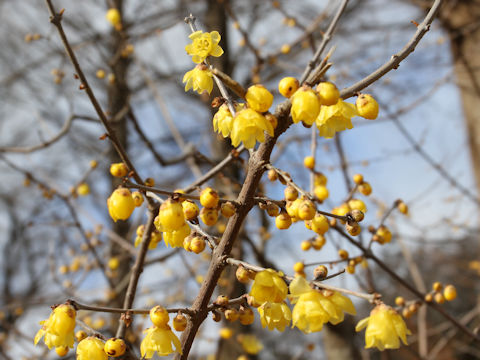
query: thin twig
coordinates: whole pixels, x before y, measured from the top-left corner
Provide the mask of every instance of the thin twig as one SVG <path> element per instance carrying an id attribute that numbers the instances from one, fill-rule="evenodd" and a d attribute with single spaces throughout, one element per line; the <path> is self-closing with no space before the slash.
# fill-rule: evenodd
<path id="1" fill-rule="evenodd" d="M 408 131 L 399 119 L 393 114 L 388 114 L 394 124 L 400 132 L 411 145 L 416 152 L 451 185 L 459 191 L 469 199 L 477 205 L 480 205 L 480 199 L 474 194 L 466 187 L 461 184 L 451 175 L 445 169 L 442 165 L 434 160 L 422 147 L 413 137 Z"/>
<path id="2" fill-rule="evenodd" d="M 420 301 L 434 309 L 460 330 L 476 341 L 480 341 L 480 337 L 474 333 L 464 325 L 459 322 L 440 305 L 435 302 L 427 302 L 425 299 L 425 294 L 423 294 L 399 276 L 387 265 L 373 254 L 371 250 L 366 248 L 348 235 L 339 226 L 332 227 L 353 245 L 363 251 L 365 257 L 372 260 L 391 277 L 417 297 Z"/>
<path id="3" fill-rule="evenodd" d="M 203 175 L 195 180 L 192 184 L 183 189 L 187 193 L 189 193 L 196 189 L 199 186 L 203 184 L 212 178 L 224 169 L 228 165 L 234 160 L 236 160 L 241 153 L 245 150 L 245 147 L 242 145 L 237 148 L 231 151 L 225 158 Z"/>
<path id="4" fill-rule="evenodd" d="M 323 37 L 322 41 L 320 45 L 316 51 L 313 57 L 308 64 L 301 78 L 300 83 L 303 84 L 317 64 L 320 58 L 323 51 L 330 40 L 341 16 L 345 9 L 348 2 L 348 0 L 343 0 L 338 9 L 328 28 Z"/>
<path id="5" fill-rule="evenodd" d="M 417 30 L 410 40 L 401 51 L 389 58 L 391 59 L 361 80 L 349 87 L 342 90 L 341 89 L 340 96 L 343 100 L 349 98 L 379 79 L 391 70 L 398 68 L 400 64 L 407 56 L 413 52 L 421 39 L 429 31 L 430 26 L 438 11 L 441 5 L 443 0 L 435 0 L 435 1 L 421 24 L 418 25 Z"/>
<path id="6" fill-rule="evenodd" d="M 154 222 L 155 217 L 158 215 L 158 206 L 153 207 L 149 207 L 148 219 L 143 236 L 139 251 L 133 267 L 131 273 L 129 284 L 126 293 L 123 308 L 131 308 L 135 297 L 139 278 L 143 270 L 145 259 L 151 239 L 152 233 L 155 227 Z M 117 330 L 116 337 L 121 338 L 125 337 L 126 325 L 125 321 L 120 321 Z"/>
<path id="7" fill-rule="evenodd" d="M 341 288 L 335 286 L 324 284 L 323 282 L 316 280 L 318 281 L 311 281 L 311 285 L 312 284 L 320 288 L 339 292 L 361 298 L 370 302 L 372 302 L 379 298 L 379 294 L 368 294 L 362 293 L 347 289 Z M 231 258 L 227 258 L 226 261 L 229 264 L 235 266 L 242 266 L 248 269 L 256 272 L 260 272 L 266 270 L 266 269 L 260 266 L 254 265 L 247 262 Z M 286 281 L 290 282 L 295 278 L 291 276 L 285 275 L 284 278 Z M 344 272 L 344 270 L 334 275 L 335 277 Z"/>
<path id="8" fill-rule="evenodd" d="M 143 315 L 149 314 L 150 309 L 131 309 L 123 308 L 125 309 L 98 306 L 83 304 L 71 299 L 67 301 L 78 310 L 83 310 L 99 312 L 113 313 L 122 314 L 127 313 Z M 187 314 L 193 314 L 188 308 L 169 308 L 165 309 L 170 313 L 177 313 L 179 312 Z"/>
<path id="9" fill-rule="evenodd" d="M 110 124 L 104 112 L 87 80 L 85 75 L 67 38 L 61 22 L 64 9 L 59 13 L 56 12 L 51 0 L 45 0 L 50 14 L 50 21 L 57 29 L 66 52 L 75 70 L 76 74 L 80 80 L 81 84 L 94 108 L 102 124 L 107 131 L 107 134 L 117 152 L 122 160 L 133 173 L 133 176 L 137 182 L 143 184 L 143 181 L 139 175 L 121 143 L 118 139 L 114 130 Z"/>
<path id="10" fill-rule="evenodd" d="M 0 147 L 0 152 L 21 153 L 30 153 L 42 149 L 46 148 L 59 140 L 68 133 L 74 120 L 77 119 L 76 115 L 71 115 L 67 119 L 58 133 L 49 140 L 45 141 L 40 144 L 27 147 Z"/>
<path id="11" fill-rule="evenodd" d="M 184 139 L 182 135 L 178 129 L 169 111 L 166 103 L 158 88 L 152 80 L 150 75 L 148 74 L 146 66 L 138 57 L 134 57 L 135 62 L 139 68 L 145 82 L 152 93 L 155 100 L 159 107 L 165 121 L 176 143 L 183 153 L 187 153 L 187 144 Z M 203 175 L 200 169 L 193 158 L 187 158 L 187 163 L 192 172 L 195 177 L 199 177 Z"/>

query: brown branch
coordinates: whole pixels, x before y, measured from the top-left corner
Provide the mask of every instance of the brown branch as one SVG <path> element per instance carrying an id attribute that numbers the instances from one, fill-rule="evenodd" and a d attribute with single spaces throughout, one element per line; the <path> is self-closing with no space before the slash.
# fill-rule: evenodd
<path id="1" fill-rule="evenodd" d="M 135 314 L 148 315 L 151 309 L 129 309 L 125 308 L 125 309 L 106 307 L 91 305 L 83 304 L 71 299 L 67 300 L 68 302 L 73 306 L 74 306 L 76 310 L 83 310 L 99 312 L 113 313 L 122 314 L 126 313 Z M 188 308 L 169 308 L 165 310 L 169 313 L 177 313 L 179 312 L 187 314 L 191 313 Z"/>
<path id="2" fill-rule="evenodd" d="M 143 236 L 139 251 L 133 267 L 131 273 L 129 284 L 126 293 L 123 307 L 128 309 L 132 306 L 136 293 L 138 281 L 140 276 L 143 271 L 144 264 L 151 238 L 152 233 L 155 228 L 154 221 L 155 218 L 158 214 L 158 206 L 149 206 L 148 221 Z M 120 321 L 116 336 L 118 338 L 123 338 L 126 330 L 126 325 L 124 321 Z"/>
<path id="3" fill-rule="evenodd" d="M 242 87 L 243 86 L 233 79 L 228 75 L 220 70 L 216 68 L 212 68 L 212 73 L 215 75 L 229 88 L 239 97 L 243 99 L 245 99 L 246 90 Z"/>
<path id="4" fill-rule="evenodd" d="M 53 144 L 59 140 L 68 133 L 74 120 L 77 118 L 75 115 L 71 115 L 66 121 L 58 133 L 49 140 L 45 141 L 40 144 L 27 147 L 0 147 L 0 152 L 21 153 L 30 153 L 42 149 L 46 148 Z"/>
<path id="5" fill-rule="evenodd" d="M 421 39 L 429 31 L 430 26 L 438 11 L 442 3 L 442 0 L 435 0 L 435 1 L 421 24 L 417 27 L 417 31 L 401 51 L 391 57 L 389 61 L 388 61 L 373 72 L 361 80 L 349 87 L 342 90 L 341 89 L 340 96 L 343 100 L 349 98 L 379 79 L 393 69 L 397 69 L 402 61 L 413 52 Z"/>
<path id="6" fill-rule="evenodd" d="M 67 38 L 61 22 L 64 9 L 58 13 L 56 12 L 51 0 L 45 0 L 50 14 L 50 21 L 57 29 L 66 52 L 75 70 L 76 74 L 80 80 L 82 88 L 84 89 L 98 116 L 102 124 L 106 130 L 108 136 L 117 152 L 122 160 L 133 173 L 133 176 L 137 182 L 143 184 L 141 177 L 138 174 L 134 166 L 121 143 L 117 137 L 94 93 L 87 80 L 85 75 Z"/>
<path id="7" fill-rule="evenodd" d="M 309 282 L 317 287 L 325 289 L 339 292 L 361 298 L 370 302 L 373 302 L 381 296 L 375 293 L 373 294 L 368 294 L 362 293 L 347 289 L 341 288 L 335 286 L 324 284 L 323 282 L 314 280 Z M 266 270 L 265 268 L 247 263 L 247 262 L 231 258 L 227 258 L 225 263 L 235 266 L 242 266 L 248 269 L 256 272 L 260 272 Z M 294 277 L 286 275 L 282 276 L 288 283 L 292 281 Z M 325 280 L 342 274 L 345 270 L 339 272 L 331 275 L 324 279 Z"/>
<path id="8" fill-rule="evenodd" d="M 183 355 L 177 354 L 175 359 L 187 359 L 193 342 L 199 327 L 205 319 L 208 313 L 208 304 L 222 272 L 225 266 L 225 259 L 229 256 L 239 232 L 247 215 L 254 204 L 254 196 L 260 182 L 264 169 L 264 165 L 269 162 L 270 156 L 277 139 L 291 124 L 288 118 L 291 102 L 287 101 L 277 107 L 275 114 L 280 123 L 275 130 L 275 137 L 266 136 L 266 141 L 260 145 L 257 151 L 253 153 L 249 160 L 247 175 L 239 195 L 236 201 L 239 206 L 236 212 L 229 220 L 220 242 L 212 254 L 212 260 L 200 290 L 192 306 L 192 310 L 196 313 L 195 317 L 191 318 L 181 338 Z"/>
<path id="9" fill-rule="evenodd" d="M 242 145 L 237 148 L 231 151 L 229 155 L 228 155 L 221 161 L 187 187 L 183 189 L 186 193 L 189 193 L 196 189 L 199 186 L 203 184 L 212 178 L 220 172 L 229 164 L 234 160 L 236 160 L 241 153 L 245 150 L 245 147 Z"/>

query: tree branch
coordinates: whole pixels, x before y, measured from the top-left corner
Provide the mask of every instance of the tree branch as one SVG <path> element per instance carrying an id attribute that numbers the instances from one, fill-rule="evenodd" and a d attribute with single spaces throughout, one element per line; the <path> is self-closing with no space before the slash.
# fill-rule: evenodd
<path id="1" fill-rule="evenodd" d="M 441 5 L 443 0 L 435 0 L 435 1 L 430 10 L 427 14 L 422 23 L 418 25 L 416 33 L 414 35 L 401 51 L 391 57 L 389 61 L 388 61 L 373 72 L 361 80 L 349 87 L 341 90 L 340 96 L 343 100 L 349 98 L 379 79 L 393 69 L 397 69 L 403 60 L 414 51 L 419 42 L 429 29 L 431 24 L 437 13 Z"/>

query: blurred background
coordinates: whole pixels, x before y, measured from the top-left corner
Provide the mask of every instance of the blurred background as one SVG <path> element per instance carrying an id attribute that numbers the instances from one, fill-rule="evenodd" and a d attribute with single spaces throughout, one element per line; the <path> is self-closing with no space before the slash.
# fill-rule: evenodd
<path id="1" fill-rule="evenodd" d="M 4 0 L 0 4 L 0 231 L 0 357 L 7 359 L 43 359 L 56 357 L 43 346 L 33 347 L 33 336 L 52 305 L 73 298 L 83 303 L 121 307 L 136 249 L 134 245 L 137 227 L 146 221 L 145 208 L 136 210 L 128 222 L 111 222 L 105 201 L 120 181 L 109 176 L 109 164 L 120 161 L 108 140 L 101 140 L 104 131 L 68 60 L 44 2 Z M 391 244 L 373 244 L 373 251 L 397 273 L 421 291 L 429 290 L 434 281 L 456 284 L 460 299 L 443 306 L 472 329 L 478 325 L 478 278 L 480 274 L 478 239 L 480 168 L 480 46 L 480 0 L 445 1 L 439 15 L 415 51 L 401 65 L 365 90 L 379 100 L 380 114 L 376 121 L 353 118 L 354 128 L 329 139 L 318 138 L 316 169 L 327 176 L 330 195 L 321 210 L 329 211 L 343 202 L 352 186 L 352 176 L 360 172 L 374 189 L 369 197 L 358 195 L 367 204 L 366 225 L 375 225 L 398 198 L 409 206 L 408 217 L 395 210 L 386 222 L 394 235 Z M 273 92 L 276 106 L 285 99 L 277 91 L 278 80 L 287 75 L 300 78 L 340 2 L 336 1 L 166 0 L 56 1 L 56 9 L 65 8 L 63 25 L 88 80 L 141 176 L 154 178 L 156 187 L 171 191 L 184 188 L 230 153 L 232 145 L 212 131 L 213 97 L 184 91 L 183 74 L 195 67 L 184 49 L 191 29 L 182 20 L 191 13 L 201 31 L 219 30 L 224 55 L 212 63 L 246 87 L 259 82 Z M 358 317 L 307 336 L 293 328 L 281 333 L 262 329 L 259 320 L 249 327 L 206 321 L 195 340 L 190 359 L 235 359 L 246 351 L 236 339 L 239 333 L 254 333 L 265 348 L 248 359 L 479 359 L 480 350 L 434 313 L 422 311 L 408 320 L 411 345 L 394 352 L 364 351 L 363 333 L 354 334 L 352 324 L 370 313 L 370 304 L 355 300 Z M 433 1 L 381 0 L 350 1 L 326 50 L 334 49 L 331 68 L 325 76 L 341 89 L 361 80 L 405 46 L 429 9 Z M 301 251 L 300 242 L 310 236 L 301 223 L 281 232 L 264 212 L 254 208 L 234 249 L 235 257 L 292 274 L 294 262 L 334 261 L 330 272 L 340 271 L 346 264 L 336 263 L 338 249 L 345 248 L 355 257 L 355 250 L 335 234 L 326 233 L 327 244 L 320 250 Z M 148 252 L 134 307 L 165 306 L 191 306 L 208 265 L 209 251 L 199 255 L 166 248 L 163 242 Z M 308 190 L 310 173 L 303 167 L 303 158 L 310 154 L 310 130 L 296 124 L 281 136 L 272 156 L 273 165 L 290 173 L 295 182 Z M 357 267 L 355 273 L 338 276 L 327 283 L 366 292 L 378 291 L 391 306 L 396 296 L 413 297 L 373 264 L 366 268 Z M 243 154 L 210 183 L 225 197 L 235 198 L 243 182 L 247 153 Z M 78 316 L 86 324 L 108 336 L 113 336 L 119 316 L 82 312 Z M 235 281 L 234 269 L 222 275 L 218 291 L 234 297 L 247 291 Z M 129 330 L 127 340 L 137 348 L 148 322 L 138 316 Z M 282 199 L 284 186 L 265 177 L 261 190 L 273 199 Z M 104 18 L 109 7 L 120 9 L 123 29 L 117 32 Z M 113 257 L 119 263 L 103 271 L 96 266 L 94 254 L 86 247 L 86 240 L 93 243 L 98 257 L 108 264 Z M 235 334 L 227 340 L 219 336 L 220 327 L 231 327 Z M 209 232 L 221 235 L 226 220 L 222 218 Z M 81 184 L 88 184 L 89 194 L 82 197 Z"/>

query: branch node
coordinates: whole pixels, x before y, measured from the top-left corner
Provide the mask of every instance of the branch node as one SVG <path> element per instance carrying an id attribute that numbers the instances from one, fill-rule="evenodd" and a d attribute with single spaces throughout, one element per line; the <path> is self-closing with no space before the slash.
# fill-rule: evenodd
<path id="1" fill-rule="evenodd" d="M 196 17 L 191 14 L 190 15 L 184 18 L 184 22 L 188 24 L 195 23 L 196 19 Z"/>
<path id="2" fill-rule="evenodd" d="M 66 9 L 61 9 L 59 13 L 57 13 L 53 16 L 50 16 L 50 22 L 56 26 L 59 27 L 62 19 L 62 16 L 65 10 Z"/>

